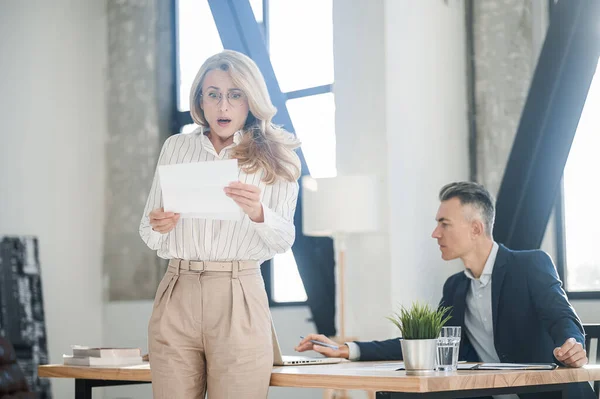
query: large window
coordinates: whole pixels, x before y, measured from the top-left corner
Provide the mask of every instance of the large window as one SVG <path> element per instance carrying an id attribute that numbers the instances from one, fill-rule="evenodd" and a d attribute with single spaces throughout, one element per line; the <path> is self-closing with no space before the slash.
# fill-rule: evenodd
<path id="1" fill-rule="evenodd" d="M 287 99 L 286 104 L 297 135 L 302 142 L 302 150 L 310 172 L 315 177 L 331 177 L 336 175 L 335 160 L 335 108 L 332 90 L 333 78 L 333 43 L 332 0 L 251 0 L 250 4 L 263 35 L 278 82 Z M 178 111 L 189 112 L 189 92 L 194 78 L 200 66 L 205 59 L 223 49 L 221 41 L 207 0 L 177 0 L 177 27 L 178 49 L 177 65 L 178 83 Z M 271 305 L 300 304 L 306 302 L 306 294 L 292 252 L 275 256 L 271 264 L 270 279 L 267 283 Z M 188 133 L 196 127 L 190 124 L 181 126 L 180 133 Z"/>
<path id="2" fill-rule="evenodd" d="M 269 0 L 265 2 L 269 11 L 266 19 L 268 36 L 268 45 L 270 56 L 281 90 L 287 94 L 287 107 L 296 132 L 302 143 L 303 153 L 312 175 L 318 177 L 335 176 L 335 130 L 334 121 L 335 109 L 333 95 L 330 88 L 333 81 L 333 49 L 332 0 Z M 306 295 L 293 256 L 290 251 L 285 254 L 275 256 L 272 266 L 272 304 L 301 303 L 306 301 Z M 330 86 L 324 91 L 323 86 Z"/>
<path id="3" fill-rule="evenodd" d="M 558 248 L 561 255 L 558 260 L 560 269 L 564 275 L 566 289 L 571 297 L 600 297 L 600 253 L 597 248 L 600 235 L 600 216 L 599 212 L 600 188 L 598 181 L 600 174 L 600 158 L 597 153 L 600 148 L 600 90 L 600 68 L 597 68 L 592 82 L 564 171 L 563 182 L 563 193 L 562 216 L 559 220 Z"/>

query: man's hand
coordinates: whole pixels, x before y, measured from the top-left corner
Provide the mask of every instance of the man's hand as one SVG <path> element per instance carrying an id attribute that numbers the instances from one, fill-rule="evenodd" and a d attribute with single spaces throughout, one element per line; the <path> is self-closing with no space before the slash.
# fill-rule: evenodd
<path id="1" fill-rule="evenodd" d="M 320 334 L 310 334 L 300 341 L 300 343 L 294 349 L 299 352 L 303 352 L 309 350 L 313 350 L 327 357 L 343 358 L 348 359 L 349 357 L 349 350 L 348 346 L 344 344 L 340 345 L 338 350 L 327 347 L 322 346 L 311 343 L 310 340 L 314 340 L 325 343 L 333 345 L 338 345 L 337 343 L 331 340 L 325 336 Z"/>
<path id="2" fill-rule="evenodd" d="M 562 346 L 554 349 L 553 353 L 556 359 L 560 362 L 569 367 L 578 368 L 584 366 L 589 362 L 582 344 L 577 342 L 574 338 L 568 338 Z"/>

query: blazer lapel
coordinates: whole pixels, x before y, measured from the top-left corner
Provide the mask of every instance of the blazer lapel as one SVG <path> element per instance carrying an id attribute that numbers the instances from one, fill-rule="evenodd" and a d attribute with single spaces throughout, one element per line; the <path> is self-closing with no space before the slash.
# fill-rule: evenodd
<path id="1" fill-rule="evenodd" d="M 465 320 L 466 300 L 467 295 L 470 285 L 470 280 L 465 276 L 458 284 L 456 290 L 453 307 L 452 311 L 453 311 L 454 324 L 461 327 L 464 332 L 465 328 Z M 466 334 L 462 336 L 466 338 L 461 340 L 459 352 L 466 353 L 464 348 L 467 341 Z"/>
<path id="2" fill-rule="evenodd" d="M 510 251 L 504 245 L 499 245 L 499 247 L 492 274 L 492 308 L 493 326 L 494 336 L 496 336 L 496 330 L 498 314 L 498 307 L 500 295 L 506 272 L 506 264 L 510 255 Z"/>

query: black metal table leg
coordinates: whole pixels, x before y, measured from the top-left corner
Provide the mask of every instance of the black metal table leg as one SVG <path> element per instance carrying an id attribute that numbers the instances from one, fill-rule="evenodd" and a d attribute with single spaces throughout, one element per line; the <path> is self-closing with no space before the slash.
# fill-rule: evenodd
<path id="1" fill-rule="evenodd" d="M 76 379 L 75 382 L 75 399 L 92 399 L 92 385 L 90 381 L 91 380 L 83 379 Z"/>
<path id="2" fill-rule="evenodd" d="M 568 393 L 568 385 L 564 385 L 562 390 L 561 391 L 561 398 L 563 399 L 567 399 L 569 398 Z"/>
<path id="3" fill-rule="evenodd" d="M 75 399 L 92 399 L 92 388 L 97 387 L 120 386 L 128 385 L 147 384 L 152 382 L 146 381 L 136 381 L 114 380 L 107 380 L 85 379 L 75 379 Z"/>

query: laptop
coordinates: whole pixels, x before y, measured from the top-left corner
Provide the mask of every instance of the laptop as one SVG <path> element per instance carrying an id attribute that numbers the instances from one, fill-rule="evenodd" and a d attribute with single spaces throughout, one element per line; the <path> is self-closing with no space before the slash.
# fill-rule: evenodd
<path id="1" fill-rule="evenodd" d="M 273 323 L 272 325 L 272 335 L 273 347 L 274 359 L 273 364 L 276 366 L 293 366 L 304 365 L 327 364 L 332 364 L 341 362 L 344 359 L 338 358 L 317 357 L 301 356 L 286 356 L 282 355 L 281 351 L 275 330 Z"/>

